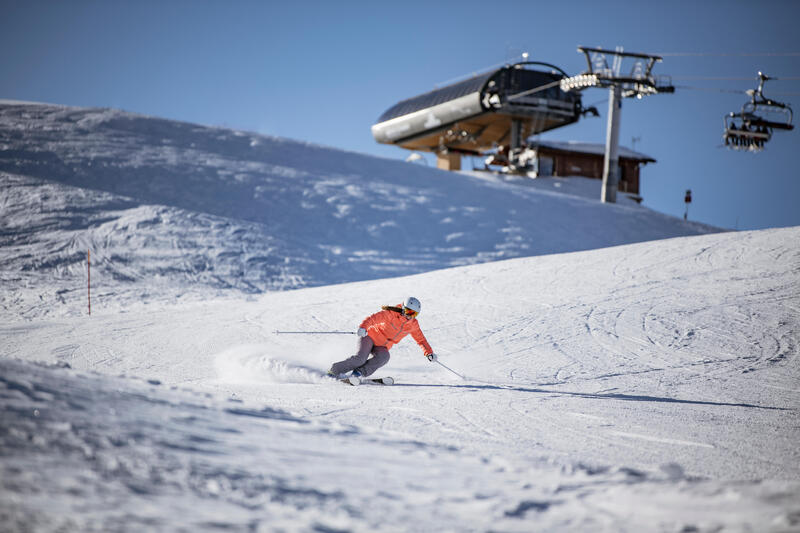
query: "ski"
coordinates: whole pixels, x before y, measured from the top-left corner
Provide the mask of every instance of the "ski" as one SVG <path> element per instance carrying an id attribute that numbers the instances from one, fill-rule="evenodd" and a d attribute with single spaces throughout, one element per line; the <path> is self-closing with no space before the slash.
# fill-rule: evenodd
<path id="1" fill-rule="evenodd" d="M 338 380 L 343 383 L 348 385 L 355 386 L 362 384 L 385 385 L 394 385 L 394 379 L 390 377 L 376 378 L 361 378 L 351 376 L 351 377 L 346 378 Z"/>
<path id="2" fill-rule="evenodd" d="M 362 381 L 362 383 L 370 384 L 385 385 L 393 385 L 395 380 L 391 377 L 386 376 L 382 378 L 368 378 Z"/>

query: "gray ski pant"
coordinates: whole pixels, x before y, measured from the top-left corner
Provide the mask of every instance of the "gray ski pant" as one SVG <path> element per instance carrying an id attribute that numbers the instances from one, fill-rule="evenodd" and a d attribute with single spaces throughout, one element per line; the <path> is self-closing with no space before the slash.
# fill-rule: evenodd
<path id="1" fill-rule="evenodd" d="M 390 356 L 389 350 L 384 346 L 375 346 L 373 340 L 368 336 L 359 339 L 358 350 L 356 354 L 347 359 L 333 364 L 330 370 L 335 374 L 340 374 L 352 371 L 358 369 L 363 376 L 369 376 L 389 361 Z M 371 353 L 373 357 L 369 357 Z"/>

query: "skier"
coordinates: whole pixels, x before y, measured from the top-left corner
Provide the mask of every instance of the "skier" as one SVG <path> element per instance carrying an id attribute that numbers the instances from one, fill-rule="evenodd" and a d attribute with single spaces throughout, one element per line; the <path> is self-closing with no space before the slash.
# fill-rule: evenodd
<path id="1" fill-rule="evenodd" d="M 389 361 L 390 357 L 389 349 L 410 333 L 414 339 L 423 350 L 424 355 L 432 362 L 438 359 L 421 330 L 416 318 L 422 309 L 418 298 L 408 297 L 403 304 L 395 306 L 383 306 L 382 310 L 366 318 L 360 325 L 357 334 L 360 338 L 357 353 L 349 358 L 333 364 L 328 373 L 329 376 L 342 379 L 352 370 L 352 377 L 359 378 L 369 376 Z"/>

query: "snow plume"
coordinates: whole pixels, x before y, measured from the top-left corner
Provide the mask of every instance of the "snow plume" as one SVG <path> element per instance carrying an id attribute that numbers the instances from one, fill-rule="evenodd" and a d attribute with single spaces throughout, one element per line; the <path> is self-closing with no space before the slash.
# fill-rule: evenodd
<path id="1" fill-rule="evenodd" d="M 329 381 L 319 369 L 306 366 L 300 361 L 292 361 L 288 358 L 278 359 L 267 355 L 267 350 L 264 346 L 254 345 L 244 345 L 230 348 L 214 356 L 214 362 L 217 374 L 221 382 L 236 384 L 261 385 L 268 383 L 319 383 Z"/>

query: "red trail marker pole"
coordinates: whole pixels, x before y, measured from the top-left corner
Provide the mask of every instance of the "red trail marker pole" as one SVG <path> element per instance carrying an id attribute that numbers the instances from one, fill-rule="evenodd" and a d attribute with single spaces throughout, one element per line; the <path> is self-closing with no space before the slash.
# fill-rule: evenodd
<path id="1" fill-rule="evenodd" d="M 684 216 L 684 220 L 688 220 L 688 213 L 689 205 L 692 201 L 692 194 L 691 190 L 686 190 L 685 197 L 685 203 L 686 207 Z"/>

